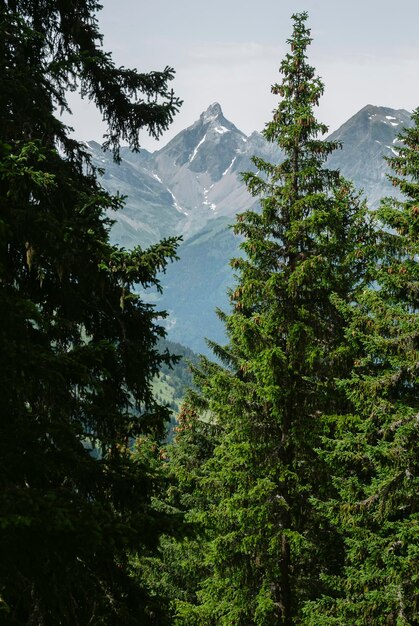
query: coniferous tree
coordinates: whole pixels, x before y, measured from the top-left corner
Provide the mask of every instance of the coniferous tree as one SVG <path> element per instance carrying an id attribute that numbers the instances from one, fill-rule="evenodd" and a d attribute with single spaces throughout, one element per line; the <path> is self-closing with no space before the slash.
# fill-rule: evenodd
<path id="1" fill-rule="evenodd" d="M 355 306 L 344 307 L 348 320 L 348 339 L 353 345 L 353 352 L 356 356 L 351 376 L 344 383 L 347 395 L 354 407 L 354 413 L 339 417 L 341 433 L 329 443 L 326 457 L 330 465 L 339 493 L 338 499 L 325 505 L 332 521 L 345 537 L 346 554 L 344 575 L 335 580 L 336 597 L 324 597 L 321 602 L 307 608 L 307 625 L 332 624 L 361 626 L 412 626 L 419 621 L 419 502 L 418 457 L 419 395 L 418 378 L 419 356 L 419 151 L 419 109 L 411 116 L 415 125 L 398 136 L 401 141 L 397 156 L 387 159 L 393 171 L 389 178 L 405 197 L 403 201 L 385 197 L 377 213 L 382 225 L 375 254 L 377 259 L 375 288 L 366 290 L 359 295 Z"/>
<path id="2" fill-rule="evenodd" d="M 154 401 L 150 382 L 168 355 L 160 355 L 156 343 L 163 333 L 154 310 L 133 293 L 134 284 L 158 286 L 157 274 L 175 254 L 176 241 L 172 238 L 143 251 L 139 247 L 130 252 L 109 245 L 108 235 L 111 224 L 104 211 L 121 207 L 121 199 L 109 196 L 100 185 L 85 148 L 67 135 L 69 130 L 56 115 L 56 109 L 67 109 L 66 92 L 80 83 L 83 94 L 95 102 L 108 124 L 107 144 L 118 155 L 119 140 L 127 140 L 133 148 L 139 148 L 139 132 L 143 127 L 156 137 L 168 126 L 180 103 L 168 88 L 173 70 L 143 74 L 116 66 L 102 48 L 95 14 L 100 6 L 95 0 L 58 1 L 1 0 L 0 7 L 0 342 L 0 622 L 10 624 L 154 624 L 145 589 L 130 579 L 127 552 L 148 553 L 169 521 L 151 506 L 156 474 L 148 456 L 131 455 L 131 441 L 141 433 L 160 438 L 168 412 Z"/>
<path id="3" fill-rule="evenodd" d="M 202 468 L 199 488 L 207 491 L 205 552 L 209 574 L 201 583 L 196 607 L 184 602 L 178 604 L 178 624 L 292 625 L 298 623 L 301 606 L 306 599 L 318 596 L 323 588 L 319 573 L 336 571 L 340 564 L 340 543 L 337 535 L 311 505 L 310 496 L 331 493 L 328 473 L 315 451 L 327 426 L 322 414 L 347 407 L 347 400 L 335 385 L 335 378 L 348 371 L 350 357 L 345 339 L 343 315 L 331 299 L 333 292 L 349 303 L 366 278 L 368 262 L 365 252 L 371 237 L 364 204 L 337 172 L 325 168 L 325 161 L 338 144 L 319 139 L 328 129 L 316 120 L 314 113 L 324 86 L 307 61 L 306 52 L 311 39 L 306 25 L 307 13 L 293 15 L 294 29 L 290 41 L 291 51 L 281 63 L 282 83 L 273 86 L 273 92 L 283 97 L 263 135 L 283 149 L 284 159 L 278 166 L 253 158 L 258 172 L 243 175 L 250 192 L 260 199 L 261 210 L 239 214 L 234 232 L 244 236 L 244 257 L 233 260 L 238 282 L 230 295 L 232 313 L 222 315 L 230 341 L 226 347 L 213 345 L 214 351 L 225 367 L 203 360 L 200 378 L 200 405 L 223 432 L 213 454 Z"/>

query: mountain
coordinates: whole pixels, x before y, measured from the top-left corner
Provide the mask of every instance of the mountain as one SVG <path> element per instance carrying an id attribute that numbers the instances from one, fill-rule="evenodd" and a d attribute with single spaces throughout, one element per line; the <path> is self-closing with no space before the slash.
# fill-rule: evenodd
<path id="1" fill-rule="evenodd" d="M 102 183 L 107 190 L 127 196 L 125 209 L 111 216 L 116 220 L 111 233 L 113 241 L 128 248 L 137 245 L 146 246 L 167 235 L 182 235 L 184 240 L 179 249 L 180 261 L 170 266 L 162 279 L 164 290 L 157 307 L 169 310 L 169 338 L 201 352 L 208 352 L 204 337 L 220 342 L 224 340 L 223 327 L 215 313 L 215 308 L 228 309 L 227 289 L 232 287 L 234 281 L 229 263 L 230 259 L 239 254 L 239 240 L 227 226 L 234 223 L 236 213 L 257 206 L 257 201 L 247 192 L 239 172 L 256 170 L 250 159 L 254 154 L 270 162 L 280 162 L 281 154 L 277 146 L 267 143 L 258 131 L 247 136 L 225 118 L 219 103 L 213 103 L 193 125 L 182 131 L 165 146 L 154 153 L 144 151 L 134 154 L 126 148 L 121 149 L 121 165 L 116 165 L 109 154 L 102 151 L 96 142 L 88 142 L 95 165 L 104 169 Z M 394 194 L 393 188 L 386 178 L 388 168 L 384 157 L 397 153 L 397 136 L 403 127 L 410 125 L 410 115 L 407 111 L 367 105 L 328 137 L 341 142 L 343 147 L 330 157 L 328 167 L 339 169 L 363 191 L 371 206 L 376 206 L 382 196 Z"/>
<path id="2" fill-rule="evenodd" d="M 145 150 L 134 154 L 127 148 L 121 148 L 121 164 L 115 164 L 110 153 L 102 151 L 100 145 L 92 140 L 86 144 L 92 155 L 94 165 L 104 170 L 102 181 L 105 188 L 112 193 L 119 192 L 126 197 L 126 205 L 123 211 L 111 215 L 116 221 L 112 233 L 113 240 L 127 247 L 137 244 L 145 246 L 169 235 L 181 235 L 186 239 L 193 236 L 215 219 L 227 216 L 232 222 L 238 210 L 245 210 L 256 204 L 241 181 L 240 172 L 255 169 L 250 159 L 255 153 L 269 160 L 279 161 L 280 153 L 276 146 L 267 143 L 260 133 L 254 132 L 248 137 L 233 124 L 225 118 L 219 104 L 214 102 L 193 125 L 182 131 L 165 146 L 152 154 Z"/>
<path id="3" fill-rule="evenodd" d="M 238 208 L 245 209 L 250 207 L 254 202 L 247 192 L 240 178 L 240 172 L 253 168 L 250 158 L 258 149 L 258 144 L 263 146 L 266 157 L 276 151 L 264 141 L 260 133 L 253 133 L 249 138 L 225 118 L 219 104 L 215 103 L 208 108 L 192 126 L 181 132 L 163 148 L 154 154 L 153 162 L 156 174 L 172 193 L 178 205 L 182 207 L 187 217 L 187 223 L 182 232 L 184 236 L 190 237 L 203 228 L 214 218 L 225 217 L 234 218 Z"/>
<path id="4" fill-rule="evenodd" d="M 388 167 L 384 157 L 390 157 L 397 154 L 398 135 L 403 128 L 411 125 L 409 112 L 405 110 L 395 110 L 390 108 L 367 105 L 352 117 L 337 130 L 330 135 L 329 139 L 342 142 L 343 149 L 335 152 L 329 159 L 328 166 L 334 168 L 340 169 L 343 175 L 353 182 L 359 189 L 363 189 L 370 205 L 374 207 L 378 205 L 380 199 L 387 195 L 394 195 L 394 188 L 387 179 Z"/>
<path id="5" fill-rule="evenodd" d="M 172 340 L 189 346 L 197 352 L 208 353 L 205 338 L 220 342 L 224 342 L 224 327 L 218 318 L 215 311 L 217 307 L 227 311 L 227 290 L 232 287 L 233 281 L 230 259 L 241 254 L 238 247 L 240 242 L 229 227 L 233 219 L 225 217 L 220 217 L 208 223 L 206 227 L 179 247 L 179 261 L 169 266 L 166 273 L 162 278 L 163 293 L 158 304 L 161 309 L 169 311 L 169 336 Z"/>

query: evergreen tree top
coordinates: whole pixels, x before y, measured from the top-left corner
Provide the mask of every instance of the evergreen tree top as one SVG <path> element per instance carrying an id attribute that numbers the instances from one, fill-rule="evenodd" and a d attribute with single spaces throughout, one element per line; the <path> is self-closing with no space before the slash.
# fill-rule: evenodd
<path id="1" fill-rule="evenodd" d="M 333 151 L 342 145 L 338 142 L 325 141 L 322 138 L 329 128 L 316 119 L 315 110 L 325 87 L 320 78 L 316 76 L 314 68 L 308 64 L 306 51 L 311 41 L 310 32 L 306 25 L 307 13 L 293 15 L 294 23 L 292 37 L 288 40 L 291 50 L 285 56 L 280 66 L 282 81 L 273 85 L 271 90 L 281 98 L 270 122 L 266 124 L 263 134 L 268 141 L 276 143 L 283 150 L 284 160 L 277 166 L 255 157 L 253 161 L 261 175 L 246 172 L 244 179 L 251 194 L 255 196 L 275 196 L 275 204 L 282 198 L 283 205 L 289 208 L 281 213 L 284 219 L 295 219 L 299 213 L 301 218 L 308 209 L 304 209 L 304 205 L 315 204 L 321 194 L 329 194 L 331 189 L 339 180 L 339 172 L 323 167 L 327 159 Z M 242 227 L 238 224 L 235 230 L 240 231 Z"/>
<path id="2" fill-rule="evenodd" d="M 273 120 L 267 124 L 263 134 L 268 141 L 276 141 L 285 151 L 291 150 L 302 140 L 307 141 L 327 132 L 328 127 L 315 119 L 313 108 L 319 104 L 319 100 L 324 91 L 324 86 L 320 78 L 315 75 L 315 69 L 307 63 L 307 49 L 311 42 L 310 31 L 305 24 L 309 14 L 303 13 L 293 15 L 294 25 L 292 37 L 286 41 L 291 46 L 291 51 L 286 54 L 280 65 L 280 72 L 283 77 L 282 82 L 274 84 L 271 89 L 272 93 L 281 96 L 282 99 L 274 113 Z M 333 142 L 320 142 L 311 146 L 325 158 L 340 144 Z M 286 128 L 288 132 L 284 132 Z"/>

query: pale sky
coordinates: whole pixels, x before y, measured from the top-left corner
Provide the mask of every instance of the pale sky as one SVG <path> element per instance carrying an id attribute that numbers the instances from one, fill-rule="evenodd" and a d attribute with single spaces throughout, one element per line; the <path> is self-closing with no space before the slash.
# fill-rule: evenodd
<path id="1" fill-rule="evenodd" d="M 285 42 L 292 32 L 291 13 L 307 10 L 313 42 L 309 49 L 309 60 L 325 84 L 325 92 L 317 116 L 333 131 L 365 105 L 370 104 L 411 110 L 419 106 L 419 0 L 278 0 L 154 0 L 150 2 L 139 0 L 102 0 L 103 9 L 98 16 L 104 39 L 104 49 L 112 53 L 116 64 L 136 68 L 140 71 L 161 70 L 168 64 L 176 70 L 176 77 L 172 84 L 176 94 L 185 101 L 170 130 L 156 144 L 144 132 L 141 143 L 143 147 L 153 150 L 163 146 L 179 131 L 192 124 L 211 103 L 219 101 L 226 117 L 247 134 L 263 128 L 278 100 L 269 92 L 271 84 L 280 80 L 278 70 L 281 60 L 288 48 Z M 74 126 L 77 139 L 101 141 L 103 130 L 99 115 L 90 104 L 76 101 L 72 95 L 70 100 L 73 112 L 73 117 L 66 122 Z"/>

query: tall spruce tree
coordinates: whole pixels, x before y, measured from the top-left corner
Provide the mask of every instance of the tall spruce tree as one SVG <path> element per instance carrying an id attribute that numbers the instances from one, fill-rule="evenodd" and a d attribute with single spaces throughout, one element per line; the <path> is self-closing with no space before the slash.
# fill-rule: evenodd
<path id="1" fill-rule="evenodd" d="M 144 74 L 115 66 L 103 49 L 95 15 L 100 6 L 95 0 L 60 1 L 1 0 L 0 5 L 0 404 L 0 623 L 4 624 L 62 625 L 155 623 L 144 586 L 131 581 L 126 552 L 148 553 L 169 521 L 151 506 L 156 474 L 146 455 L 132 456 L 130 442 L 142 432 L 159 438 L 168 413 L 153 400 L 151 381 L 165 355 L 160 355 L 156 345 L 162 333 L 155 311 L 134 294 L 133 285 L 158 285 L 157 274 L 175 254 L 176 242 L 172 238 L 144 251 L 137 247 L 131 253 L 108 244 L 110 222 L 104 211 L 121 207 L 121 200 L 104 193 L 84 147 L 69 137 L 69 130 L 56 115 L 57 109 L 67 109 L 66 93 L 80 83 L 83 94 L 95 102 L 108 125 L 107 145 L 118 155 L 119 140 L 127 140 L 133 148 L 139 148 L 139 131 L 144 128 L 157 138 L 170 122 L 180 104 L 168 87 L 173 70 Z"/>
<path id="2" fill-rule="evenodd" d="M 404 200 L 385 198 L 377 212 L 381 225 L 376 253 L 377 260 L 375 288 L 361 292 L 355 307 L 344 307 L 348 320 L 348 337 L 356 356 L 352 373 L 344 384 L 346 392 L 354 408 L 353 413 L 338 418 L 340 433 L 329 443 L 326 455 L 339 491 L 338 500 L 326 504 L 332 523 L 345 535 L 346 563 L 344 575 L 335 580 L 336 597 L 324 597 L 321 602 L 307 608 L 307 625 L 332 624 L 361 626 L 414 626 L 419 620 L 419 480 L 418 476 L 419 392 L 418 379 L 419 357 L 419 109 L 412 114 L 414 126 L 401 133 L 397 156 L 387 159 L 393 171 L 388 177 L 404 196 Z"/>
<path id="3" fill-rule="evenodd" d="M 244 256 L 231 262 L 237 273 L 237 287 L 230 292 L 231 314 L 221 314 L 230 342 L 224 347 L 213 345 L 214 351 L 225 367 L 204 360 L 198 381 L 201 394 L 195 408 L 206 413 L 223 431 L 212 456 L 202 467 L 199 488 L 207 492 L 205 548 L 209 575 L 202 581 L 196 607 L 186 602 L 178 603 L 178 624 L 291 626 L 299 623 L 301 606 L 309 598 L 317 597 L 323 589 L 320 573 L 337 571 L 341 561 L 339 537 L 314 509 L 309 498 L 330 493 L 331 486 L 327 470 L 315 450 L 328 426 L 322 414 L 347 407 L 347 400 L 337 387 L 334 379 L 347 372 L 351 361 L 344 332 L 345 318 L 330 297 L 334 293 L 348 303 L 367 278 L 368 260 L 365 251 L 372 237 L 365 206 L 338 172 L 325 168 L 326 159 L 339 145 L 320 138 L 328 129 L 316 120 L 314 113 L 324 86 L 307 61 L 306 52 L 311 40 L 306 24 L 307 13 L 293 15 L 294 27 L 289 52 L 281 63 L 282 82 L 271 89 L 282 98 L 264 132 L 265 139 L 278 144 L 285 156 L 278 166 L 254 157 L 257 172 L 243 175 L 249 191 L 260 200 L 260 210 L 238 214 L 235 232 L 244 237 Z"/>

